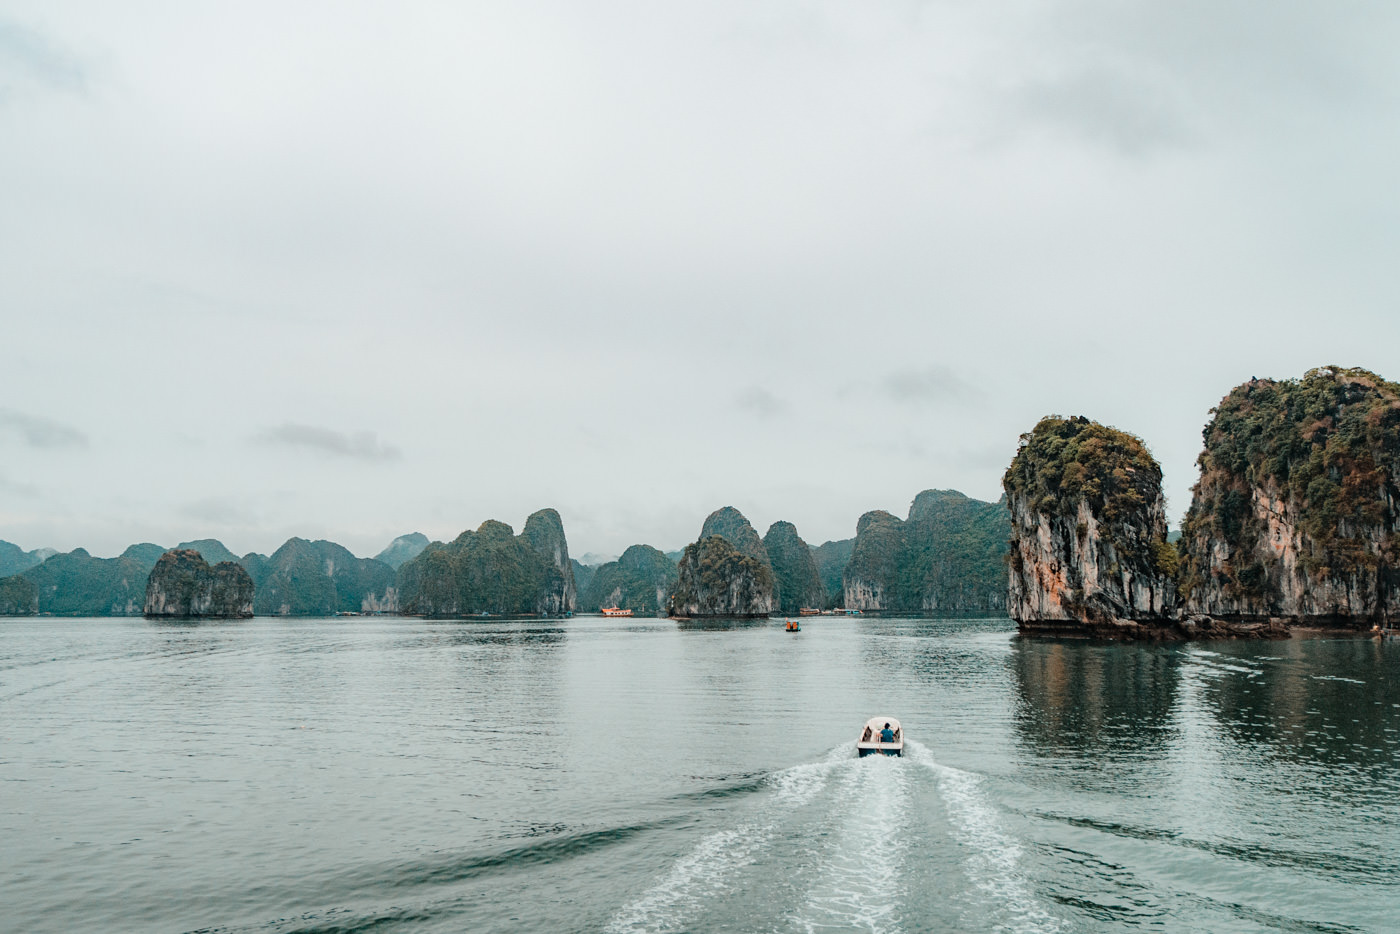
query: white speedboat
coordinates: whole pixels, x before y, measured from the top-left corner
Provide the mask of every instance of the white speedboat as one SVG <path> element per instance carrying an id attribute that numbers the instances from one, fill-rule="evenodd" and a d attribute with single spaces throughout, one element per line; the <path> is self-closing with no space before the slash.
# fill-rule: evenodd
<path id="1" fill-rule="evenodd" d="M 875 754 L 894 756 L 902 756 L 904 741 L 901 724 L 896 718 L 885 716 L 878 716 L 870 719 L 865 725 L 856 745 L 859 757 Z"/>

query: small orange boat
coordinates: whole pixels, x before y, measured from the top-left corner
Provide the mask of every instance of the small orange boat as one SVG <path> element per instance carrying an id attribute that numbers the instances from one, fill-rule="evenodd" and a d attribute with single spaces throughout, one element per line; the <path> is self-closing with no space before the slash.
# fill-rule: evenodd
<path id="1" fill-rule="evenodd" d="M 797 621 L 789 619 L 790 620 L 786 620 L 786 626 L 785 628 L 787 632 L 800 632 L 800 625 Z"/>
<path id="2" fill-rule="evenodd" d="M 632 609 L 621 609 L 615 606 L 614 607 L 602 608 L 601 613 L 607 617 L 630 617 L 634 614 Z"/>

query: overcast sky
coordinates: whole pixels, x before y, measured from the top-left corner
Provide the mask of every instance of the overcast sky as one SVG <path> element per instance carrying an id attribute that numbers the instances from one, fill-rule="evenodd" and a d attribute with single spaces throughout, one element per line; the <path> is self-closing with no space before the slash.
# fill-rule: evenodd
<path id="1" fill-rule="evenodd" d="M 237 553 L 274 550 L 289 535 L 333 539 L 366 556 L 409 530 L 445 539 L 494 517 L 516 527 L 537 507 L 559 508 L 573 553 L 616 553 L 635 541 L 673 549 L 694 538 L 709 510 L 734 504 L 759 528 L 790 519 L 810 543 L 853 536 L 859 514 L 878 507 L 903 515 L 919 490 L 943 487 L 994 500 L 1019 436 L 1045 414 L 1083 414 L 1142 436 L 1163 465 L 1172 524 L 1185 511 L 1209 408 L 1250 376 L 1288 378 L 1329 362 L 1400 373 L 1400 3 L 1242 2 L 929 2 L 91 3 L 18 0 L 0 11 L 0 539 L 111 556 L 132 542 L 218 537 Z"/>

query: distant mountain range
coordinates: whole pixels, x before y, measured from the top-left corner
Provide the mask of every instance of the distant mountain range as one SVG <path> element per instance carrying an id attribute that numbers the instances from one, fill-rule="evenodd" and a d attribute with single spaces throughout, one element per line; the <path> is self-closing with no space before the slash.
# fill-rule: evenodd
<path id="1" fill-rule="evenodd" d="M 594 552 L 571 560 L 558 512 L 543 509 L 531 516 L 520 536 L 494 520 L 447 543 L 432 543 L 418 531 L 397 537 L 373 558 L 359 558 L 337 543 L 291 538 L 269 556 L 252 552 L 239 558 L 215 538 L 181 542 L 175 548 L 197 552 L 211 567 L 225 561 L 243 566 L 255 584 L 254 610 L 257 615 L 324 616 L 348 612 L 412 613 L 439 616 L 515 613 L 593 612 L 614 604 L 640 615 L 663 615 L 678 584 L 680 551 L 666 553 L 639 542 L 611 561 Z M 1008 522 L 1005 504 L 974 500 L 954 491 L 927 490 L 916 497 L 905 521 L 881 510 L 862 515 L 854 538 L 808 546 L 790 522 L 776 521 L 762 539 L 737 510 L 720 508 L 707 519 L 699 541 L 718 536 L 771 573 L 771 611 L 790 615 L 807 606 L 842 606 L 891 613 L 995 611 L 1005 608 Z M 147 577 L 166 548 L 149 542 L 130 545 L 118 558 L 95 558 L 82 548 L 64 554 L 45 548 L 29 551 L 0 540 L 0 615 L 113 616 L 142 615 Z"/>

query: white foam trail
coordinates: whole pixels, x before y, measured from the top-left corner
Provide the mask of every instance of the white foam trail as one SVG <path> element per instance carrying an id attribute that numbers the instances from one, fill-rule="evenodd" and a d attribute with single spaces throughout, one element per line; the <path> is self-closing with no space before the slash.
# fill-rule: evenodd
<path id="1" fill-rule="evenodd" d="M 771 828 L 741 827 L 709 834 L 688 854 L 678 860 L 667 875 L 639 899 L 621 909 L 605 929 L 612 934 L 659 934 L 686 930 L 686 919 L 707 900 L 723 894 L 734 871 L 752 861 L 753 855 L 771 840 Z"/>
<path id="2" fill-rule="evenodd" d="M 937 778 L 939 792 L 948 814 L 955 839 L 969 851 L 966 863 L 969 880 L 994 905 L 993 930 L 1023 934 L 1051 934 L 1062 929 L 1062 924 L 1041 905 L 1020 867 L 1021 845 L 1003 831 L 995 807 L 981 787 L 981 776 L 937 763 L 923 744 L 906 742 L 914 762 L 931 770 Z"/>
<path id="3" fill-rule="evenodd" d="M 812 934 L 824 929 L 861 930 L 877 934 L 894 934 L 899 931 L 897 900 L 905 848 L 904 828 L 908 818 L 908 772 L 902 760 L 877 756 L 849 761 L 834 805 L 837 813 L 846 815 L 835 847 L 824 859 L 819 878 L 810 890 L 802 913 L 792 920 L 797 927 Z"/>
<path id="4" fill-rule="evenodd" d="M 702 839 L 691 852 L 680 858 L 666 875 L 640 898 L 621 909 L 605 929 L 612 934 L 647 934 L 685 930 L 687 919 L 708 900 L 725 892 L 733 875 L 744 866 L 750 864 L 757 853 L 771 842 L 776 824 L 769 822 L 742 826 L 710 834 Z M 821 761 L 800 764 L 774 773 L 766 780 L 775 787 L 774 803 L 787 808 L 795 808 L 812 800 L 824 787 L 832 770 L 850 755 L 850 746 L 844 745 L 831 749 Z"/>
<path id="5" fill-rule="evenodd" d="M 852 759 L 851 744 L 843 744 L 828 751 L 824 758 L 816 762 L 804 763 L 774 773 L 767 779 L 776 789 L 775 802 L 788 807 L 796 807 L 811 801 L 825 786 L 832 771 L 842 763 Z"/>

